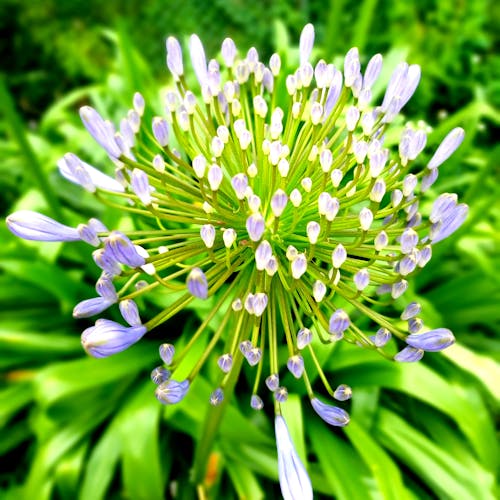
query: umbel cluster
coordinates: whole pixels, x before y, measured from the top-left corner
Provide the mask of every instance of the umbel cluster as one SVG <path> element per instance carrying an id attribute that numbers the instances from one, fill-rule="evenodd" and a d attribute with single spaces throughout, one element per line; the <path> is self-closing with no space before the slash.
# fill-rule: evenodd
<path id="1" fill-rule="evenodd" d="M 298 68 L 293 72 L 282 71 L 279 55 L 274 53 L 266 65 L 254 47 L 242 55 L 229 37 L 222 42 L 220 60 L 208 59 L 198 36 L 190 37 L 189 53 L 196 80 L 186 77 L 181 46 L 175 38 L 168 37 L 166 62 L 176 87 L 165 95 L 165 115 L 144 121 L 145 102 L 140 92 L 134 95 L 133 106 L 117 127 L 88 105 L 79 110 L 84 125 L 115 166 L 113 178 L 69 152 L 57 163 L 61 174 L 136 222 L 133 230 L 108 228 L 96 218 L 72 228 L 36 212 L 19 211 L 7 216 L 9 230 L 27 240 L 68 242 L 83 240 L 96 248 L 91 255 L 102 272 L 96 283 L 96 296 L 76 304 L 73 315 L 79 319 L 99 315 L 117 303 L 124 323 L 101 318 L 81 335 L 83 347 L 92 357 L 106 357 L 124 350 L 193 302 L 210 298 L 214 306 L 178 353 L 167 337 L 159 349 L 163 364 L 151 372 L 159 402 L 173 404 L 183 400 L 192 382 L 207 361 L 218 363 L 218 377 L 208 398 L 212 406 L 223 403 L 226 386 L 235 379 L 245 363 L 255 368 L 251 406 L 258 411 L 270 397 L 274 405 L 280 484 L 285 499 L 312 499 L 312 485 L 292 442 L 280 410 L 289 395 L 280 378 L 287 371 L 304 384 L 313 409 L 330 425 L 343 426 L 349 423 L 348 411 L 315 391 L 307 372 L 311 365 L 322 383 L 321 391 L 340 402 L 350 399 L 352 390 L 344 384 L 332 388 L 315 354 L 322 346 L 342 340 L 374 350 L 401 363 L 419 361 L 426 351 L 440 351 L 455 342 L 452 332 L 445 328 L 427 329 L 420 318 L 421 304 L 409 301 L 398 319 L 388 317 L 387 303 L 405 295 L 410 277 L 430 261 L 433 245 L 456 231 L 467 216 L 468 206 L 458 203 L 456 194 L 442 193 L 429 205 L 429 189 L 437 179 L 439 167 L 461 143 L 465 134 L 459 127 L 450 132 L 431 156 L 424 152 L 427 136 L 424 128 L 404 127 L 397 151 L 384 146 L 386 130 L 414 93 L 420 78 L 420 67 L 402 62 L 394 69 L 381 102 L 372 103 L 372 88 L 382 69 L 382 55 L 374 55 L 362 70 L 357 48 L 347 51 L 342 69 L 322 60 L 311 64 L 315 29 L 309 24 L 301 31 Z M 172 304 L 153 317 L 142 321 L 135 299 L 145 294 L 173 294 Z M 176 380 L 176 370 L 200 337 L 209 335 L 208 346 L 183 380 Z M 368 317 L 370 330 L 359 328 L 355 318 Z M 216 315 L 220 319 L 213 329 L 207 328 Z M 424 198 L 429 209 L 421 210 Z"/>

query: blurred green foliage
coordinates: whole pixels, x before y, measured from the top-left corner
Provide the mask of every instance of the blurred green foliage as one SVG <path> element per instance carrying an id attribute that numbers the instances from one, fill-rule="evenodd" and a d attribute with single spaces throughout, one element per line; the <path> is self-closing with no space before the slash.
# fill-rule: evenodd
<path id="1" fill-rule="evenodd" d="M 424 304 L 425 324 L 453 328 L 460 344 L 441 355 L 430 355 L 418 366 L 397 365 L 345 344 L 321 352 L 328 376 L 353 386 L 352 423 L 343 431 L 334 431 L 315 418 L 295 395 L 286 405 L 292 434 L 308 464 L 315 490 L 328 499 L 415 498 L 494 499 L 498 456 L 494 425 L 499 406 L 499 277 L 498 236 L 500 215 L 498 178 L 499 80 L 500 56 L 495 51 L 500 6 L 494 1 L 379 1 L 315 0 L 245 2 L 229 0 L 170 2 L 25 1 L 5 0 L 0 4 L 0 60 L 15 106 L 7 106 L 8 97 L 2 98 L 0 124 L 2 215 L 20 208 L 47 211 L 60 210 L 66 223 L 77 224 L 83 217 L 97 216 L 112 226 L 118 216 L 98 205 L 93 198 L 57 176 L 56 160 L 69 150 L 104 169 L 109 166 L 78 120 L 77 107 L 89 102 L 115 121 L 129 108 L 133 92 L 140 89 L 159 114 L 162 110 L 158 88 L 168 83 L 164 63 L 164 38 L 171 33 L 183 40 L 192 32 L 198 33 L 212 56 L 225 36 L 232 36 L 242 51 L 254 46 L 266 57 L 278 49 L 285 63 L 297 57 L 296 41 L 305 22 L 315 23 L 317 36 L 315 55 L 334 62 L 354 44 L 366 58 L 379 50 L 385 57 L 384 83 L 397 62 L 404 58 L 423 67 L 423 77 L 419 89 L 405 110 L 408 119 L 424 119 L 434 127 L 428 142 L 432 149 L 454 125 L 466 128 L 466 142 L 442 168 L 435 192 L 456 192 L 471 206 L 468 221 L 457 234 L 436 247 L 432 263 L 414 281 L 410 295 Z M 72 305 L 91 295 L 95 273 L 85 245 L 40 245 L 17 240 L 0 224 L 0 450 L 0 499 L 192 498 L 189 482 L 194 450 L 212 410 L 206 404 L 211 385 L 209 368 L 197 381 L 187 399 L 173 409 L 157 405 L 148 373 L 156 365 L 159 340 L 188 337 L 206 311 L 199 306 L 150 334 L 150 340 L 108 360 L 89 359 L 81 352 L 79 333 L 88 323 L 71 320 Z M 276 459 L 271 420 L 248 409 L 249 391 L 244 376 L 221 427 L 210 465 L 211 498 L 278 498 Z M 163 307 L 161 295 L 145 305 L 152 310 Z M 304 389 L 285 380 L 300 395 Z"/>

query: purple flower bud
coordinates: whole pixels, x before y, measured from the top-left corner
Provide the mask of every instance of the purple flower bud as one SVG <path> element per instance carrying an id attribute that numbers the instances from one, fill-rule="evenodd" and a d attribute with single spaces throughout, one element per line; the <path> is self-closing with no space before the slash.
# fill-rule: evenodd
<path id="1" fill-rule="evenodd" d="M 256 266 L 257 270 L 262 271 L 265 269 L 268 263 L 272 256 L 272 248 L 267 240 L 263 240 L 258 246 L 255 252 L 255 258 Z"/>
<path id="2" fill-rule="evenodd" d="M 426 192 L 430 187 L 434 184 L 438 177 L 438 169 L 433 169 L 428 172 L 422 179 L 420 188 L 422 193 Z"/>
<path id="3" fill-rule="evenodd" d="M 115 302 L 119 299 L 112 281 L 104 272 L 96 283 L 95 287 L 98 294 L 102 297 L 108 300 Z"/>
<path id="4" fill-rule="evenodd" d="M 105 248 L 101 248 L 96 250 L 91 254 L 96 264 L 107 273 L 112 276 L 120 275 L 122 270 L 113 253 L 109 249 Z"/>
<path id="5" fill-rule="evenodd" d="M 460 145 L 464 139 L 465 133 L 462 128 L 457 127 L 448 133 L 441 143 L 426 167 L 432 170 L 438 167 L 451 156 L 454 152 Z"/>
<path id="6" fill-rule="evenodd" d="M 369 284 L 370 277 L 368 269 L 364 268 L 362 269 L 361 269 L 354 275 L 353 279 L 357 290 L 360 291 L 364 290 Z"/>
<path id="7" fill-rule="evenodd" d="M 254 394 L 254 395 L 251 396 L 251 400 L 250 404 L 253 410 L 260 410 L 263 408 L 264 404 L 262 400 L 259 396 Z"/>
<path id="8" fill-rule="evenodd" d="M 180 382 L 170 379 L 169 379 L 158 386 L 155 392 L 155 396 L 161 403 L 166 405 L 171 404 L 176 404 L 180 402 L 185 396 L 189 388 L 190 384 L 189 380 L 185 380 Z"/>
<path id="9" fill-rule="evenodd" d="M 305 65 L 308 61 L 311 54 L 314 43 L 314 37 L 315 37 L 313 24 L 308 23 L 303 29 L 301 33 L 299 45 L 300 61 L 300 66 Z"/>
<path id="10" fill-rule="evenodd" d="M 239 346 L 240 351 L 243 355 L 245 358 L 248 353 L 253 347 L 251 341 L 247 340 L 243 341 L 242 341 Z"/>
<path id="11" fill-rule="evenodd" d="M 423 358 L 424 350 L 410 346 L 407 346 L 402 350 L 395 355 L 393 360 L 400 362 L 416 362 Z"/>
<path id="12" fill-rule="evenodd" d="M 156 140 L 160 146 L 165 147 L 168 145 L 169 139 L 169 127 L 167 122 L 164 118 L 158 117 L 154 117 L 152 123 L 152 128 L 153 134 Z"/>
<path id="13" fill-rule="evenodd" d="M 382 64 L 383 60 L 381 54 L 375 54 L 369 61 L 366 68 L 363 80 L 363 89 L 370 89 L 375 81 L 376 81 L 379 75 L 382 68 Z"/>
<path id="14" fill-rule="evenodd" d="M 131 186 L 132 190 L 140 200 L 145 206 L 151 205 L 152 201 L 151 194 L 151 189 L 148 176 L 144 171 L 137 168 L 134 168 L 131 175 Z"/>
<path id="15" fill-rule="evenodd" d="M 228 373 L 231 369 L 233 364 L 233 358 L 231 354 L 227 353 L 220 356 L 217 363 L 219 367 L 224 373 Z"/>
<path id="16" fill-rule="evenodd" d="M 391 290 L 391 295 L 393 299 L 397 299 L 399 297 L 406 291 L 408 287 L 408 282 L 404 279 L 400 281 L 393 284 Z"/>
<path id="17" fill-rule="evenodd" d="M 278 460 L 278 469 L 280 486 L 282 495 L 285 500 L 313 500 L 313 495 L 312 485 L 305 468 L 300 459 L 296 451 L 285 421 L 281 415 L 277 415 L 275 419 L 275 430 Z"/>
<path id="18" fill-rule="evenodd" d="M 96 110 L 89 106 L 84 106 L 80 108 L 80 116 L 84 126 L 97 143 L 103 147 L 112 158 L 119 158 L 121 155 L 121 151 L 116 142 L 114 134 L 114 129 L 110 126 L 109 122 L 105 122 L 101 116 Z"/>
<path id="19" fill-rule="evenodd" d="M 364 207 L 366 208 L 361 209 L 360 213 L 359 214 L 359 218 L 361 229 L 364 231 L 368 231 L 370 228 L 374 217 L 372 211 L 368 208 Z"/>
<path id="20" fill-rule="evenodd" d="M 232 68 L 233 66 L 237 51 L 236 46 L 234 42 L 231 38 L 227 38 L 222 42 L 221 53 L 225 64 L 228 68 Z"/>
<path id="21" fill-rule="evenodd" d="M 375 335 L 369 337 L 372 341 L 376 347 L 382 347 L 386 345 L 391 338 L 391 333 L 385 328 L 380 328 L 376 333 Z"/>
<path id="22" fill-rule="evenodd" d="M 200 236 L 205 244 L 206 248 L 212 248 L 214 244 L 216 234 L 214 226 L 210 224 L 206 224 L 200 227 Z"/>
<path id="23" fill-rule="evenodd" d="M 334 392 L 334 398 L 339 401 L 345 401 L 351 398 L 352 396 L 352 391 L 351 387 L 345 384 L 342 384 L 338 386 Z"/>
<path id="24" fill-rule="evenodd" d="M 402 276 L 406 276 L 414 271 L 417 265 L 417 260 L 415 256 L 411 254 L 409 254 L 399 261 L 398 266 L 398 271 Z"/>
<path id="25" fill-rule="evenodd" d="M 206 59 L 205 52 L 202 43 L 197 35 L 192 34 L 190 38 L 189 45 L 190 54 L 193 68 L 200 84 L 202 86 L 207 83 L 207 79 L 208 75 Z"/>
<path id="26" fill-rule="evenodd" d="M 170 376 L 171 376 L 171 372 L 162 366 L 161 366 L 154 368 L 151 373 L 151 380 L 157 385 L 159 385 L 168 380 L 169 380 Z"/>
<path id="27" fill-rule="evenodd" d="M 168 68 L 176 80 L 183 75 L 183 71 L 182 50 L 180 45 L 177 39 L 171 36 L 166 39 L 166 48 L 167 52 L 166 59 L 166 63 Z"/>
<path id="28" fill-rule="evenodd" d="M 256 347 L 251 347 L 244 355 L 246 359 L 250 366 L 254 366 L 259 363 L 260 359 L 261 359 L 262 353 L 261 349 Z"/>
<path id="29" fill-rule="evenodd" d="M 444 218 L 439 223 L 439 227 L 430 229 L 436 229 L 431 234 L 430 238 L 434 244 L 446 238 L 458 229 L 459 229 L 467 217 L 468 213 L 468 206 L 464 204 L 459 204 L 448 212 Z"/>
<path id="30" fill-rule="evenodd" d="M 295 355 L 291 357 L 290 357 L 287 362 L 287 367 L 294 377 L 298 379 L 301 377 L 304 371 L 304 360 L 302 356 L 300 355 Z"/>
<path id="31" fill-rule="evenodd" d="M 145 263 L 145 259 L 137 251 L 135 246 L 126 235 L 118 231 L 112 231 L 109 236 L 105 240 L 105 250 L 110 252 L 117 262 L 133 268 L 143 266 Z"/>
<path id="32" fill-rule="evenodd" d="M 344 247 L 340 242 L 333 251 L 332 254 L 332 262 L 333 266 L 335 269 L 339 269 L 345 261 L 347 257 L 347 253 Z"/>
<path id="33" fill-rule="evenodd" d="M 312 245 L 316 244 L 321 230 L 320 226 L 317 222 L 313 221 L 308 222 L 306 229 L 309 241 Z"/>
<path id="34" fill-rule="evenodd" d="M 145 106 L 145 102 L 144 98 L 141 93 L 137 92 L 135 92 L 133 98 L 133 106 L 135 111 L 141 116 L 143 115 Z"/>
<path id="35" fill-rule="evenodd" d="M 419 303 L 415 302 L 411 302 L 411 303 L 407 305 L 405 309 L 400 316 L 402 320 L 407 320 L 416 316 L 421 312 L 421 306 Z"/>
<path id="36" fill-rule="evenodd" d="M 408 321 L 408 329 L 409 333 L 413 334 L 417 333 L 422 329 L 424 324 L 422 319 L 420 318 L 410 318 Z"/>
<path id="37" fill-rule="evenodd" d="M 344 410 L 338 407 L 324 403 L 314 396 L 311 400 L 311 404 L 313 408 L 320 417 L 326 422 L 331 425 L 336 426 L 344 426 L 348 424 L 350 420 L 349 414 Z"/>
<path id="38" fill-rule="evenodd" d="M 283 190 L 279 189 L 274 193 L 271 199 L 271 206 L 273 213 L 275 217 L 279 217 L 283 212 L 287 204 L 288 198 L 286 194 Z"/>
<path id="39" fill-rule="evenodd" d="M 339 70 L 335 69 L 335 70 L 331 85 L 328 91 L 327 96 L 326 102 L 324 108 L 324 115 L 325 119 L 329 117 L 335 106 L 339 98 L 342 88 L 343 75 Z"/>
<path id="40" fill-rule="evenodd" d="M 207 179 L 209 183 L 210 187 L 213 192 L 218 190 L 223 179 L 223 174 L 222 170 L 219 166 L 214 164 L 209 167 L 207 174 Z"/>
<path id="41" fill-rule="evenodd" d="M 194 267 L 190 272 L 187 278 L 187 287 L 189 292 L 194 296 L 201 299 L 207 299 L 208 295 L 208 284 L 206 276 L 200 268 Z"/>
<path id="42" fill-rule="evenodd" d="M 338 340 L 342 338 L 344 333 L 348 328 L 350 324 L 350 320 L 348 315 L 344 310 L 339 308 L 330 316 L 329 325 L 329 333 L 335 337 Z"/>
<path id="43" fill-rule="evenodd" d="M 268 389 L 273 392 L 277 390 L 279 386 L 279 375 L 277 374 L 271 374 L 266 378 L 265 383 Z"/>
<path id="44" fill-rule="evenodd" d="M 318 302 L 318 303 L 322 301 L 327 291 L 327 288 L 325 284 L 319 280 L 317 280 L 313 285 L 313 296 L 316 302 Z"/>
<path id="45" fill-rule="evenodd" d="M 164 363 L 168 366 L 172 364 L 172 362 L 175 352 L 175 348 L 172 344 L 166 343 L 164 343 L 160 345 L 159 350 L 159 354 Z"/>
<path id="46" fill-rule="evenodd" d="M 249 236 L 252 241 L 256 242 L 260 240 L 265 230 L 265 221 L 260 213 L 255 213 L 248 217 L 246 223 L 246 228 Z"/>
<path id="47" fill-rule="evenodd" d="M 21 210 L 9 215 L 6 219 L 7 226 L 14 235 L 27 240 L 53 242 L 62 242 L 77 241 L 81 239 L 80 235 L 77 229 L 66 226 L 46 216 L 36 212 L 25 210 Z"/>
<path id="48" fill-rule="evenodd" d="M 94 229 L 90 225 L 84 224 L 79 224 L 76 229 L 77 229 L 79 235 L 81 240 L 95 247 L 100 246 L 100 240 L 97 235 Z"/>
<path id="49" fill-rule="evenodd" d="M 256 293 L 253 297 L 252 304 L 253 314 L 258 317 L 260 317 L 263 313 L 267 306 L 268 302 L 268 297 L 266 293 Z"/>
<path id="50" fill-rule="evenodd" d="M 307 270 L 307 257 L 302 253 L 296 256 L 291 262 L 291 271 L 293 279 L 300 279 Z"/>
<path id="51" fill-rule="evenodd" d="M 387 233 L 384 231 L 380 231 L 382 232 L 378 233 L 374 240 L 374 245 L 376 250 L 379 251 L 383 250 L 388 244 L 388 242 L 389 242 Z"/>
<path id="52" fill-rule="evenodd" d="M 82 344 L 86 352 L 92 356 L 98 358 L 106 357 L 122 351 L 126 349 L 139 340 L 145 334 L 147 330 L 145 326 L 126 327 L 113 321 L 105 319 L 98 319 L 94 326 L 86 329 L 82 334 L 81 338 Z"/>
<path id="53" fill-rule="evenodd" d="M 221 404 L 224 399 L 224 393 L 222 389 L 218 388 L 212 392 L 210 396 L 209 401 L 212 406 L 217 406 Z"/>
<path id="54" fill-rule="evenodd" d="M 98 314 L 105 310 L 117 301 L 115 300 L 109 300 L 105 298 L 101 297 L 97 297 L 88 299 L 81 302 L 76 305 L 73 310 L 73 318 L 87 318 Z"/>
<path id="55" fill-rule="evenodd" d="M 288 392 L 286 388 L 284 387 L 278 387 L 274 392 L 274 396 L 275 400 L 279 403 L 283 403 L 287 401 L 288 399 Z"/>
<path id="56" fill-rule="evenodd" d="M 298 333 L 297 336 L 297 347 L 300 351 L 301 350 L 311 343 L 312 339 L 312 333 L 310 329 L 306 328 L 301 328 Z"/>
<path id="57" fill-rule="evenodd" d="M 139 314 L 138 308 L 136 303 L 131 299 L 127 299 L 119 301 L 119 308 L 123 318 L 130 326 L 140 326 L 142 323 Z"/>
<path id="58" fill-rule="evenodd" d="M 423 333 L 411 334 L 406 338 L 406 343 L 415 348 L 430 352 L 435 352 L 440 351 L 450 346 L 455 342 L 455 338 L 453 334 L 450 330 L 443 328 L 440 328 Z"/>
<path id="59" fill-rule="evenodd" d="M 417 233 L 413 229 L 409 228 L 402 233 L 400 240 L 401 250 L 403 254 L 407 254 L 411 252 L 415 248 L 418 243 L 419 237 Z"/>

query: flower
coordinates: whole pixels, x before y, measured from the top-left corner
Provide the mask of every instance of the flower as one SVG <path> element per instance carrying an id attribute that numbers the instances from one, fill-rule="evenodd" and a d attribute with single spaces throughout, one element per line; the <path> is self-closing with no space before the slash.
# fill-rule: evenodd
<path id="1" fill-rule="evenodd" d="M 344 384 L 332 389 L 314 353 L 322 344 L 343 340 L 385 353 L 396 344 L 402 349 L 392 359 L 401 362 L 417 362 L 426 351 L 438 351 L 454 343 L 453 333 L 443 327 L 422 333 L 421 305 L 411 301 L 394 322 L 379 302 L 404 296 L 413 274 L 430 262 L 432 246 L 458 229 L 467 216 L 468 206 L 458 203 L 456 194 L 444 193 L 435 200 L 429 215 L 421 201 L 429 198 L 428 188 L 436 181 L 440 165 L 458 148 L 465 134 L 460 127 L 451 131 L 432 155 L 425 154 L 426 130 L 405 126 L 397 152 L 384 145 L 385 132 L 413 94 L 420 79 L 420 66 L 400 63 L 393 72 L 381 103 L 372 104 L 372 88 L 382 68 L 382 55 L 371 57 L 363 73 L 357 48 L 347 52 L 342 70 L 322 60 L 312 65 L 314 29 L 309 23 L 300 36 L 298 69 L 286 75 L 277 53 L 265 65 L 254 48 L 240 56 L 231 38 L 222 42 L 222 61 L 207 58 L 201 40 L 194 34 L 189 41 L 189 54 L 198 85 L 188 87 L 181 45 L 173 36 L 166 39 L 167 63 L 176 87 L 165 95 L 167 116 L 144 121 L 145 100 L 139 92 L 134 95 L 132 107 L 118 129 L 88 105 L 79 110 L 84 126 L 109 156 L 115 167 L 114 179 L 69 153 L 58 163 L 63 176 L 138 220 L 138 230 L 110 231 L 95 219 L 74 229 L 35 212 L 19 211 L 6 218 L 9 229 L 20 238 L 45 241 L 85 241 L 98 247 L 91 256 L 103 272 L 96 286 L 98 296 L 75 305 L 74 316 L 87 318 L 117 304 L 128 327 L 102 318 L 81 335 L 87 353 L 99 358 L 122 351 L 194 301 L 211 300 L 211 311 L 178 354 L 172 344 L 161 344 L 159 353 L 165 365 L 152 370 L 158 400 L 171 405 L 184 399 L 195 376 L 209 359 L 218 367 L 213 393 L 206 395 L 212 405 L 224 405 L 230 395 L 226 389 L 245 359 L 255 377 L 250 404 L 257 411 L 264 407 L 263 389 L 267 386 L 274 399 L 280 482 L 284 498 L 312 498 L 309 478 L 294 449 L 280 409 L 288 397 L 288 388 L 280 384 L 280 372 L 287 368 L 295 379 L 302 380 L 314 411 L 329 424 L 342 427 L 350 422 L 347 410 L 319 400 L 309 380 L 306 360 L 311 359 L 328 395 L 342 402 L 350 398 L 353 390 Z M 134 298 L 160 291 L 169 294 L 178 294 L 165 309 L 142 324 Z M 203 335 L 212 335 L 206 351 L 181 382 L 171 378 L 193 344 Z M 366 331 L 357 326 L 360 314 L 370 319 Z M 221 319 L 213 331 L 205 327 L 216 315 Z M 287 357 L 278 356 L 285 346 Z"/>
<path id="2" fill-rule="evenodd" d="M 281 490 L 284 500 L 308 500 L 313 498 L 313 492 L 311 482 L 303 464 L 298 456 L 288 430 L 285 420 L 280 414 L 275 417 L 275 429 L 278 459 L 278 470 Z"/>

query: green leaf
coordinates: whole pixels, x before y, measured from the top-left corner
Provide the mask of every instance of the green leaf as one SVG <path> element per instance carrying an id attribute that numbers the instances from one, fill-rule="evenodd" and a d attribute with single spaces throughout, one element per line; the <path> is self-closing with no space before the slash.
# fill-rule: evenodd
<path id="1" fill-rule="evenodd" d="M 493 500 L 494 475 L 485 473 L 478 475 L 472 475 L 469 468 L 462 462 L 460 457 L 456 457 L 448 453 L 410 425 L 400 417 L 386 409 L 380 409 L 379 418 L 374 434 L 388 450 L 410 467 L 420 476 L 422 481 L 429 486 L 439 495 L 446 498 L 473 498 L 479 500 Z"/>
<path id="2" fill-rule="evenodd" d="M 365 464 L 352 448 L 335 434 L 335 430 L 331 430 L 320 422 L 312 422 L 309 426 L 309 433 L 314 451 L 318 458 L 322 470 L 331 488 L 331 494 L 340 500 L 364 500 L 369 496 L 368 492 L 375 491 L 376 486 Z"/>
<path id="3" fill-rule="evenodd" d="M 397 466 L 390 457 L 358 422 L 352 420 L 343 430 L 371 472 L 377 483 L 379 492 L 385 500 L 401 500 L 408 499 L 409 496 L 401 478 L 401 474 Z"/>
<path id="4" fill-rule="evenodd" d="M 161 466 L 159 443 L 159 421 L 161 406 L 153 396 L 152 383 L 148 380 L 129 400 L 127 404 L 118 417 L 118 425 L 121 438 L 122 458 L 122 473 L 124 485 L 127 495 L 136 500 L 162 500 L 164 496 L 164 483 L 168 478 L 164 476 Z"/>

